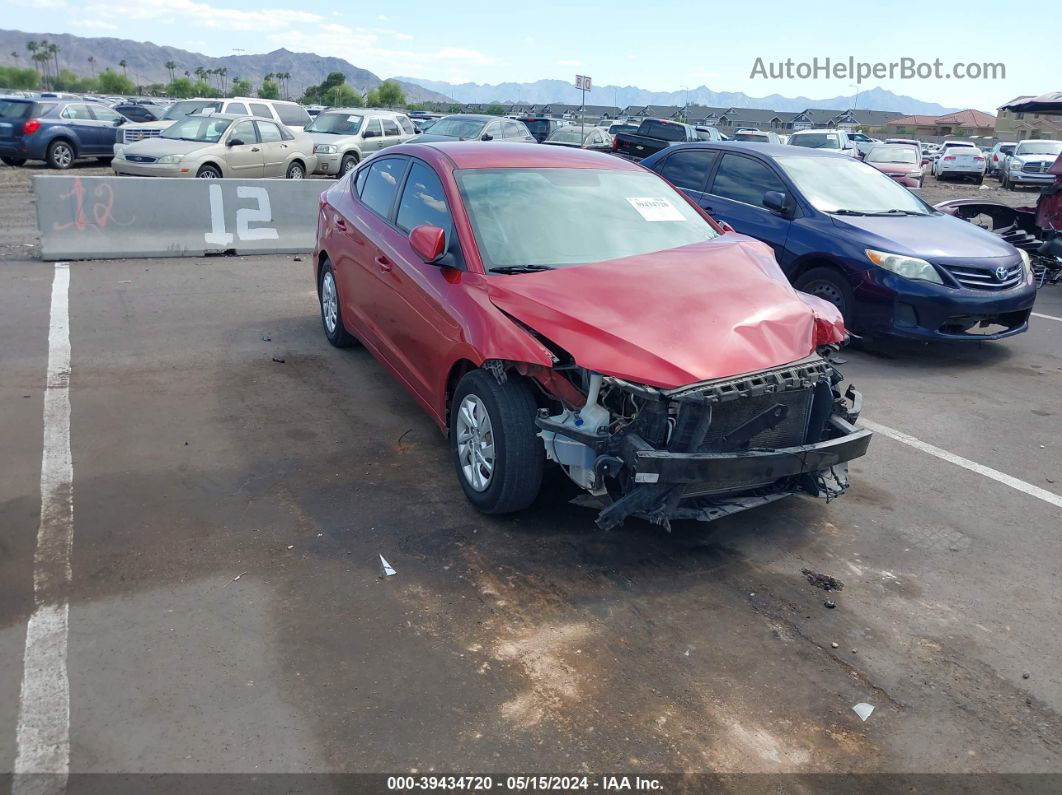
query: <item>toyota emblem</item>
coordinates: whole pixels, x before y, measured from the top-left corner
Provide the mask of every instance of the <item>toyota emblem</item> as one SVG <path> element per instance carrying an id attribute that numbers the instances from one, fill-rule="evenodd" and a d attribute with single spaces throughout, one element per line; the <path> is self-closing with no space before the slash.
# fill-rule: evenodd
<path id="1" fill-rule="evenodd" d="M 1001 266 L 995 269 L 995 275 L 997 280 L 1001 282 L 1005 280 L 1008 274 L 1008 268 Z"/>

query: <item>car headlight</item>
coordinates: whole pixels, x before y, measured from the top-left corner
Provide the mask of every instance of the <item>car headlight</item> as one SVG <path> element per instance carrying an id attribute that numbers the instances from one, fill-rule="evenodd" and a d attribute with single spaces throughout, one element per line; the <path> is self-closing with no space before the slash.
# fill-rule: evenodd
<path id="1" fill-rule="evenodd" d="M 922 259 L 868 249 L 865 249 L 866 256 L 872 263 L 905 278 L 912 280 L 920 280 L 939 284 L 943 283 L 941 276 L 935 268 L 928 262 Z"/>
<path id="2" fill-rule="evenodd" d="M 907 176 L 910 178 L 921 178 L 923 174 L 921 170 L 914 171 L 908 172 Z"/>
<path id="3" fill-rule="evenodd" d="M 182 160 L 183 156 L 178 154 L 172 154 L 161 156 L 156 162 L 159 164 L 176 164 Z"/>
<path id="4" fill-rule="evenodd" d="M 1008 170 L 1020 170 L 1023 164 L 1021 161 L 1011 159 L 1008 164 Z"/>
<path id="5" fill-rule="evenodd" d="M 338 151 L 336 145 L 324 144 L 317 144 L 314 148 L 314 153 L 321 154 L 334 154 Z"/>
<path id="6" fill-rule="evenodd" d="M 1018 252 L 1022 260 L 1024 267 L 1024 274 L 1030 277 L 1032 269 L 1030 256 L 1026 250 L 1018 248 Z"/>
<path id="7" fill-rule="evenodd" d="M 124 158 L 124 146 L 120 145 L 116 145 L 114 148 L 114 156 L 118 158 Z"/>

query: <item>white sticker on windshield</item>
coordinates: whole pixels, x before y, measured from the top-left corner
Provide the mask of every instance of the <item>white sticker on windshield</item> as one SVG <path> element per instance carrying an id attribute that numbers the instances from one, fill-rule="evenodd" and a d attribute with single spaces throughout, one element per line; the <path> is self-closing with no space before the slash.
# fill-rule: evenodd
<path id="1" fill-rule="evenodd" d="M 354 123 L 362 121 L 360 116 L 352 115 L 351 115 L 347 117 L 347 121 L 350 122 Z"/>
<path id="2" fill-rule="evenodd" d="M 642 216 L 644 220 L 652 222 L 659 221 L 681 221 L 685 220 L 681 213 L 666 198 L 658 197 L 627 197 L 626 199 L 631 205 Z"/>

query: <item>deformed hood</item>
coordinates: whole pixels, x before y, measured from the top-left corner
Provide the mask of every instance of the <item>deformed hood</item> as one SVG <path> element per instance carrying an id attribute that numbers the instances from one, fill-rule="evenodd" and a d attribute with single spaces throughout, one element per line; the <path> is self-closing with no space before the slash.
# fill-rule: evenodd
<path id="1" fill-rule="evenodd" d="M 594 371 L 653 386 L 673 388 L 707 380 L 750 373 L 796 361 L 814 352 L 816 309 L 791 287 L 766 245 L 731 232 L 715 240 L 636 257 L 527 274 L 487 276 L 489 297 L 495 306 L 568 351 L 579 365 Z"/>

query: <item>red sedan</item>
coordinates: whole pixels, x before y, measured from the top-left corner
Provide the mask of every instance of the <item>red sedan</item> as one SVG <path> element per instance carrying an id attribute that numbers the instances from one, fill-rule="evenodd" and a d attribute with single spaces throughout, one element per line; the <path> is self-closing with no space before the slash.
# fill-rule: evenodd
<path id="1" fill-rule="evenodd" d="M 861 401 L 855 391 L 839 394 L 840 376 L 826 356 L 846 338 L 841 317 L 832 305 L 793 290 L 766 245 L 718 225 L 664 179 L 624 160 L 603 154 L 535 145 L 456 143 L 400 144 L 365 162 L 321 195 L 314 269 L 325 336 L 336 347 L 362 343 L 417 400 L 449 438 L 458 479 L 469 500 L 486 514 L 518 511 L 536 499 L 548 460 L 606 505 L 596 520 L 605 529 L 636 515 L 664 525 L 677 518 L 708 520 L 799 492 L 833 497 L 847 489 L 847 461 L 865 453 L 871 433 L 854 426 Z"/>
<path id="2" fill-rule="evenodd" d="M 921 188 L 923 177 L 922 165 L 919 153 L 915 147 L 904 144 L 883 144 L 872 147 L 863 158 L 865 162 L 893 179 L 903 186 L 910 188 Z"/>

